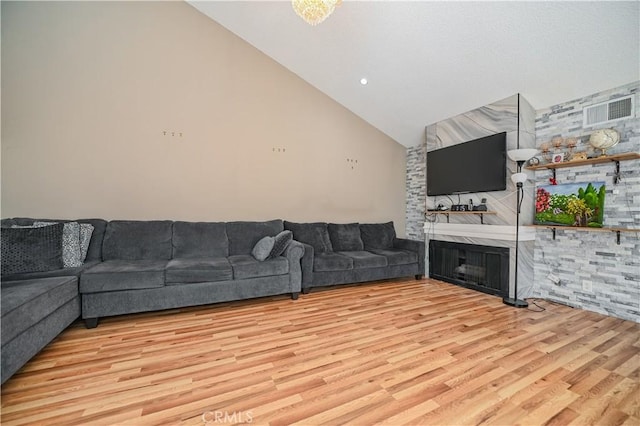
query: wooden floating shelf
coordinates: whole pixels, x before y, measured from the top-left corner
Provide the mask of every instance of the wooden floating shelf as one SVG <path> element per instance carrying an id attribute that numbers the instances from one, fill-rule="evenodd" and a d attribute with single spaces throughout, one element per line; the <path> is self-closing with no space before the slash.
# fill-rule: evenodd
<path id="1" fill-rule="evenodd" d="M 524 168 L 531 170 L 552 169 L 572 167 L 590 164 L 598 164 L 631 160 L 640 159 L 640 153 L 631 152 L 629 153 L 625 153 L 609 155 L 582 160 L 568 161 L 557 163 L 550 163 L 533 166 L 528 166 Z"/>
<path id="2" fill-rule="evenodd" d="M 458 215 L 479 215 L 485 215 L 483 214 L 494 215 L 498 213 L 494 211 L 445 211 L 441 210 L 439 211 L 427 211 L 426 214 L 430 214 L 435 213 L 435 214 Z"/>
<path id="3" fill-rule="evenodd" d="M 539 228 L 546 228 L 552 230 L 554 241 L 556 236 L 556 230 L 572 230 L 592 232 L 611 232 L 616 233 L 616 239 L 618 246 L 620 243 L 620 233 L 636 233 L 640 232 L 640 229 L 629 228 L 609 227 L 604 227 L 600 228 L 590 227 L 565 226 L 557 225 L 527 225 L 528 227 Z"/>
<path id="4" fill-rule="evenodd" d="M 447 219 L 447 223 L 449 223 L 449 215 L 479 215 L 481 220 L 481 224 L 484 224 L 484 215 L 495 215 L 498 213 L 494 211 L 453 211 L 442 210 L 438 211 L 429 211 L 425 212 L 425 217 L 431 214 L 442 215 L 446 215 Z"/>

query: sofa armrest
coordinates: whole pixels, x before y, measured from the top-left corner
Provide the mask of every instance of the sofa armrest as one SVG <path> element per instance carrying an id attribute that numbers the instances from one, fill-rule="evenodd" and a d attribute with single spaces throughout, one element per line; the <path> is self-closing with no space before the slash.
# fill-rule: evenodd
<path id="1" fill-rule="evenodd" d="M 299 293 L 301 290 L 301 285 L 303 273 L 301 267 L 301 260 L 305 253 L 305 248 L 303 244 L 292 239 L 283 253 L 282 256 L 286 257 L 289 263 L 291 289 L 292 293 Z"/>
<path id="2" fill-rule="evenodd" d="M 300 262 L 304 255 L 306 250 L 303 244 L 297 241 L 293 240 L 287 245 L 285 250 L 282 255 L 288 258 L 288 260 L 293 261 Z"/>
<path id="3" fill-rule="evenodd" d="M 425 242 L 423 241 L 405 239 L 399 238 L 395 238 L 393 244 L 394 248 L 412 251 L 418 253 L 418 259 L 419 269 L 422 275 L 425 271 Z"/>
<path id="4" fill-rule="evenodd" d="M 310 287 L 313 281 L 313 270 L 314 250 L 313 246 L 304 243 L 300 243 L 305 247 L 304 255 L 301 260 L 302 276 L 302 286 L 303 290 Z"/>

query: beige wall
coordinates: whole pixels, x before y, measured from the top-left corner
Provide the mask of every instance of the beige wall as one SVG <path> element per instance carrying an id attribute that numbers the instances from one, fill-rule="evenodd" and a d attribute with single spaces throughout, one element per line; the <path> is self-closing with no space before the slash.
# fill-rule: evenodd
<path id="1" fill-rule="evenodd" d="M 25 216 L 73 218 L 211 220 L 259 220 L 278 218 L 300 221 L 368 222 L 394 220 L 399 234 L 404 235 L 406 149 L 184 2 L 113 2 L 14 3 L 2 1 L 2 217 Z"/>

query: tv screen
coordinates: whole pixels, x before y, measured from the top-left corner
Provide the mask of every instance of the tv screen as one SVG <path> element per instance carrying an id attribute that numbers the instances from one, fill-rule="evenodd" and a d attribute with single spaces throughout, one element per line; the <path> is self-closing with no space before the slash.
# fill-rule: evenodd
<path id="1" fill-rule="evenodd" d="M 506 189 L 506 131 L 463 143 L 432 151 L 427 153 L 427 195 L 432 196 L 479 192 L 500 191 Z"/>

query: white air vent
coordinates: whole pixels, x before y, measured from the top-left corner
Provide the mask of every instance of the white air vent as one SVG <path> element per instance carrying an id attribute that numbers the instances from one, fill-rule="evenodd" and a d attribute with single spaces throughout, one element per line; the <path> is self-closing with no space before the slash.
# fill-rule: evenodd
<path id="1" fill-rule="evenodd" d="M 583 110 L 583 127 L 598 125 L 632 117 L 634 113 L 634 109 L 633 96 L 629 96 L 620 98 L 597 104 L 586 107 Z"/>

